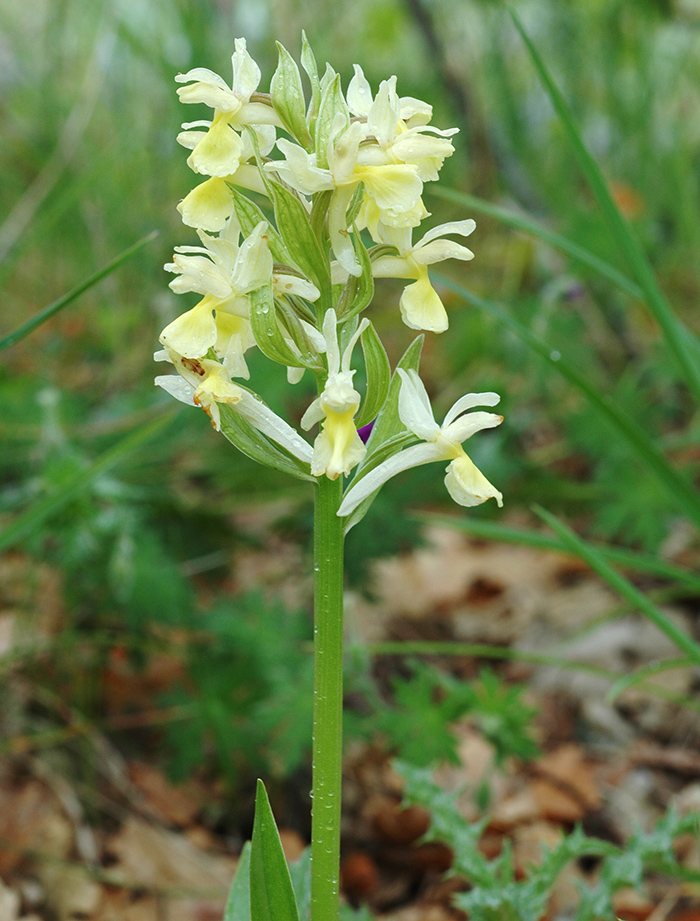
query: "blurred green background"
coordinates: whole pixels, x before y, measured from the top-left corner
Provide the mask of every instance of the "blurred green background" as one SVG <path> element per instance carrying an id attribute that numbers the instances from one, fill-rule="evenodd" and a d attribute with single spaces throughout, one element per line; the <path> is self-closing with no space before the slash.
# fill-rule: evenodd
<path id="1" fill-rule="evenodd" d="M 151 361 L 160 329 L 191 302 L 171 294 L 163 267 L 175 245 L 197 242 L 174 208 L 194 183 L 175 135 L 188 114 L 176 100 L 174 76 L 198 65 L 229 78 L 234 37 L 245 36 L 267 87 L 276 63 L 275 38 L 297 57 L 304 28 L 321 65 L 329 60 L 347 84 L 357 61 L 373 86 L 396 73 L 399 92 L 431 101 L 437 127 L 459 126 L 455 154 L 445 165 L 440 184 L 537 221 L 623 271 L 629 270 L 573 158 L 567 138 L 505 6 L 494 0 L 274 0 L 250 2 L 163 0 L 34 0 L 26 5 L 0 0 L 0 274 L 0 337 L 76 286 L 153 229 L 159 237 L 4 356 L 0 370 L 0 525 L 26 524 L 6 545 L 2 586 L 6 610 L 20 613 L 1 667 L 6 680 L 30 679 L 3 717 L 6 739 L 72 732 L 82 719 L 99 722 L 105 706 L 105 680 L 122 656 L 135 671 L 166 649 L 188 677 L 170 686 L 158 705 L 179 708 L 169 751 L 174 773 L 184 776 L 202 752 L 245 747 L 242 765 L 219 764 L 224 774 L 266 761 L 283 774 L 299 767 L 305 752 L 289 736 L 273 739 L 290 682 L 306 693 L 306 654 L 282 656 L 276 673 L 265 655 L 271 603 L 256 595 L 234 599 L 226 580 L 230 559 L 253 539 L 239 528 L 236 512 L 265 509 L 284 497 L 283 514 L 270 513 L 279 533 L 307 547 L 311 517 L 308 491 L 250 463 L 213 432 L 204 414 L 176 408 L 151 382 L 162 369 Z M 633 227 L 681 321 L 696 331 L 700 273 L 700 4 L 695 0 L 513 0 L 518 14 L 567 99 L 584 142 L 602 169 L 619 208 Z M 678 529 L 679 511 L 627 444 L 613 436 L 591 404 L 496 319 L 444 288 L 451 330 L 426 342 L 422 371 L 440 414 L 464 391 L 495 390 L 502 394 L 503 427 L 474 441 L 473 459 L 506 497 L 506 511 L 522 520 L 533 500 L 565 516 L 587 535 L 654 552 Z M 642 426 L 671 461 L 693 478 L 700 469 L 697 416 L 646 306 L 583 264 L 532 237 L 426 187 L 429 224 L 475 216 L 474 262 L 444 269 L 445 276 L 504 307 L 518 322 L 571 360 L 583 375 Z M 419 538 L 411 508 L 449 509 L 440 472 L 431 466 L 392 482 L 348 543 L 348 577 L 360 585 L 372 555 L 405 549 Z M 372 314 L 394 363 L 412 338 L 397 317 L 398 287 L 380 283 Z M 310 395 L 273 375 L 261 387 L 273 406 L 298 422 Z M 152 437 L 124 445 L 123 440 L 167 410 L 177 414 Z M 310 635 L 304 614 L 286 613 L 289 646 Z M 234 687 L 224 679 L 236 654 L 240 659 Z M 490 520 L 497 509 L 483 507 L 468 514 Z M 268 363 L 251 361 L 253 382 Z M 173 640 L 193 635 L 187 654 Z"/>

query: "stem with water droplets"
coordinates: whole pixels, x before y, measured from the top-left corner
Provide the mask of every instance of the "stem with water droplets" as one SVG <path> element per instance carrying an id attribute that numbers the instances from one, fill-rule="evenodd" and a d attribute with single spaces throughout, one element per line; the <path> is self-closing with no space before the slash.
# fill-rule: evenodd
<path id="1" fill-rule="evenodd" d="M 343 562 L 344 520 L 336 515 L 342 496 L 342 479 L 332 480 L 321 476 L 315 490 L 314 535 L 314 674 L 312 839 L 311 848 L 311 921 L 337 921 L 339 909 L 340 818 L 341 810 L 342 745 L 343 655 Z"/>

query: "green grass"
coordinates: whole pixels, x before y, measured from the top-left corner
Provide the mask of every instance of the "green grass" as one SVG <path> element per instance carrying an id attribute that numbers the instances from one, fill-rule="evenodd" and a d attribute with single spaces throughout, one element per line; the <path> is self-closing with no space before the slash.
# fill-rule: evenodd
<path id="1" fill-rule="evenodd" d="M 692 574 L 657 560 L 658 549 L 684 518 L 700 524 L 697 445 L 700 366 L 695 309 L 700 292 L 697 162 L 700 150 L 694 101 L 700 66 L 700 28 L 659 3 L 514 2 L 534 52 L 500 3 L 441 0 L 429 4 L 431 37 L 442 53 L 431 52 L 425 30 L 399 0 L 321 5 L 256 3 L 256 17 L 214 2 L 95 4 L 86 0 L 59 0 L 0 9 L 3 130 L 0 145 L 0 287 L 2 291 L 0 394 L 0 547 L 50 562 L 62 573 L 75 617 L 68 627 L 82 643 L 105 629 L 119 643 L 141 626 L 142 659 L 152 652 L 158 603 L 191 612 L 197 592 L 183 572 L 211 553 L 236 550 L 242 542 L 229 513 L 245 505 L 263 505 L 287 489 L 300 542 L 308 540 L 308 495 L 239 455 L 213 433 L 203 415 L 183 410 L 169 426 L 153 382 L 158 331 L 180 310 L 162 268 L 176 244 L 196 242 L 174 209 L 192 179 L 175 139 L 180 122 L 194 116 L 177 103 L 173 76 L 194 66 L 207 66 L 229 79 L 233 38 L 243 33 L 266 75 L 276 62 L 275 37 L 296 54 L 304 27 L 321 63 L 331 58 L 347 82 L 353 61 L 361 63 L 371 83 L 396 72 L 401 93 L 435 100 L 435 125 L 460 124 L 457 153 L 444 167 L 450 189 L 425 196 L 435 222 L 476 216 L 475 261 L 441 281 L 452 324 L 449 337 L 429 337 L 422 363 L 438 414 L 463 392 L 494 389 L 503 395 L 505 424 L 479 442 L 474 459 L 515 510 L 536 503 L 576 528 L 578 545 L 563 523 L 557 541 L 597 562 L 655 576 L 670 590 L 695 591 Z M 388 492 L 375 513 L 390 520 L 393 550 L 417 539 L 401 519 L 411 504 L 447 509 L 440 478 L 422 469 Z M 396 309 L 397 290 L 380 282 L 372 316 L 394 364 L 410 340 Z M 301 386 L 290 394 L 282 377 L 267 382 L 270 405 L 298 420 L 309 399 Z M 368 555 L 383 550 L 351 539 L 349 568 L 361 578 Z M 138 560 L 150 561 L 160 589 L 149 599 Z M 98 686 L 105 645 L 97 643 L 89 667 Z M 469 516 L 477 527 L 494 525 L 491 509 Z M 141 249 L 139 242 L 156 230 L 159 236 Z M 71 670 L 70 647 L 60 670 Z M 205 591 L 222 591 L 214 577 Z"/>

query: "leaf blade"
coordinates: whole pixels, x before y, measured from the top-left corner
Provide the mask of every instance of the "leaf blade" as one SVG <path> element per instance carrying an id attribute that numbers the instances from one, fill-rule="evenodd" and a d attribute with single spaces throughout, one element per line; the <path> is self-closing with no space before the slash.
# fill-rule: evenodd
<path id="1" fill-rule="evenodd" d="M 258 779 L 256 798 L 255 815 L 250 858 L 250 889 L 251 921 L 299 921 L 298 910 L 289 872 L 278 832 L 264 785 Z"/>

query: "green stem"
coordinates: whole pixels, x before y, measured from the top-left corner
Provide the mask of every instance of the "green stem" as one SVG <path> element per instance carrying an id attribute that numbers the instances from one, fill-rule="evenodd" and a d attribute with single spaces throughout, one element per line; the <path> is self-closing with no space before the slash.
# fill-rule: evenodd
<path id="1" fill-rule="evenodd" d="M 340 478 L 334 481 L 321 477 L 316 488 L 314 531 L 314 619 L 313 805 L 312 810 L 311 876 L 311 921 L 337 921 L 339 909 L 340 825 L 342 761 L 343 635 L 343 557 L 344 521 L 336 515 L 342 497 L 342 482 Z"/>

